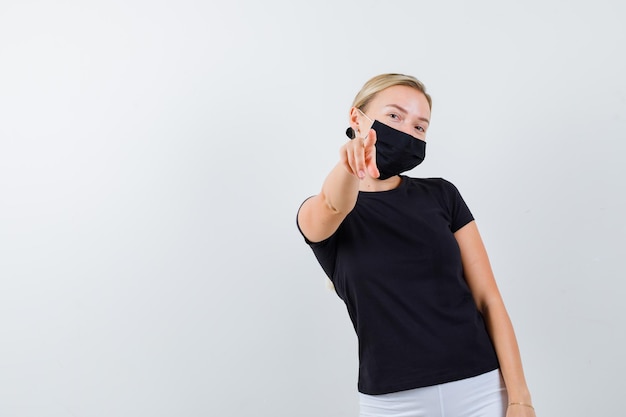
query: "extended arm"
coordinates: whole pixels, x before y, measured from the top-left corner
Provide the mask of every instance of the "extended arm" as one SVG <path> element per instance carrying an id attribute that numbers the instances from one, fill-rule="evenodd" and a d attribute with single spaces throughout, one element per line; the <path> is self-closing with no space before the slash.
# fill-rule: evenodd
<path id="1" fill-rule="evenodd" d="M 377 177 L 379 173 L 375 163 L 375 151 L 376 133 L 372 129 L 365 139 L 357 138 L 346 143 L 340 149 L 340 161 L 326 178 L 319 194 L 310 198 L 303 203 L 298 213 L 298 223 L 305 236 L 310 240 L 315 242 L 323 240 L 331 236 L 354 207 L 356 203 L 361 179 L 365 178 L 366 169 L 372 177 Z"/>
<path id="2" fill-rule="evenodd" d="M 512 324 L 497 286 L 487 254 L 476 224 L 473 220 L 454 234 L 460 247 L 465 276 L 477 306 L 484 318 L 498 357 L 502 374 L 507 388 L 509 403 L 518 403 L 509 406 L 506 417 L 535 417 L 534 409 L 520 404 L 532 405 L 530 393 L 524 375 L 520 352 Z"/>

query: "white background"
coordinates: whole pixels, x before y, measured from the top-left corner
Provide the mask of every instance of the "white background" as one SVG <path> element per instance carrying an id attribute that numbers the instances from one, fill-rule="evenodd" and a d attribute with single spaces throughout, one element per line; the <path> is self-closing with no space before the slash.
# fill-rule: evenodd
<path id="1" fill-rule="evenodd" d="M 319 191 L 323 179 L 336 160 L 352 99 L 366 79 L 383 72 L 409 73 L 424 81 L 435 101 L 426 159 L 411 175 L 444 177 L 458 186 L 476 217 L 517 333 L 538 416 L 621 415 L 626 343 L 624 295 L 625 222 L 626 80 L 624 5 L 620 0 L 444 1 L 218 1 L 166 0 L 59 1 L 1 0 L 0 11 L 0 415 L 8 417 L 213 416 L 356 416 L 356 340 L 341 300 L 325 289 L 323 272 L 294 226 L 300 201 Z"/>

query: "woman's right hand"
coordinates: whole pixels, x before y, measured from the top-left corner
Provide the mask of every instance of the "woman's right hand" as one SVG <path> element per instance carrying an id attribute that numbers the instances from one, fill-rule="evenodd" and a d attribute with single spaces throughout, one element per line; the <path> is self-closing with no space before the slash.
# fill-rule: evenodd
<path id="1" fill-rule="evenodd" d="M 376 132 L 371 128 L 368 135 L 364 138 L 358 136 L 343 145 L 340 149 L 340 162 L 348 172 L 356 176 L 361 179 L 365 178 L 366 172 L 373 178 L 378 178 L 380 174 L 376 164 L 376 150 L 375 146 L 376 140 Z"/>

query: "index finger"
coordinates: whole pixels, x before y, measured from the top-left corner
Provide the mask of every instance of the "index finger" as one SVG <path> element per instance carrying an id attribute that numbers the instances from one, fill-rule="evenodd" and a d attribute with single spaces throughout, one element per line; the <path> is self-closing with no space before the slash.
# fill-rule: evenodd
<path id="1" fill-rule="evenodd" d="M 377 140 L 376 133 L 375 129 L 370 129 L 367 136 L 364 138 L 363 143 L 364 148 L 366 148 L 374 146 Z"/>
<path id="2" fill-rule="evenodd" d="M 380 173 L 377 167 L 376 160 L 376 149 L 375 145 L 377 138 L 375 130 L 371 129 L 368 135 L 364 140 L 363 144 L 364 148 L 365 162 L 367 169 L 371 177 L 376 178 L 380 177 Z"/>

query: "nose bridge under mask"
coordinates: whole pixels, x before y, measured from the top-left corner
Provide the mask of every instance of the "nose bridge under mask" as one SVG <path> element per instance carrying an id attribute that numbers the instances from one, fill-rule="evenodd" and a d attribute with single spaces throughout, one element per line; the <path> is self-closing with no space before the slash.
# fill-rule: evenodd
<path id="1" fill-rule="evenodd" d="M 368 129 L 367 130 L 367 134 L 364 136 L 366 137 L 369 132 L 369 128 L 370 129 L 376 124 L 376 120 L 373 120 L 368 116 L 359 108 L 356 109 L 371 123 Z M 382 122 L 378 121 L 378 123 L 395 130 L 399 131 L 401 131 L 397 129 L 386 124 Z M 405 132 L 402 132 L 407 135 L 413 137 L 412 138 L 424 141 L 424 140 Z"/>

